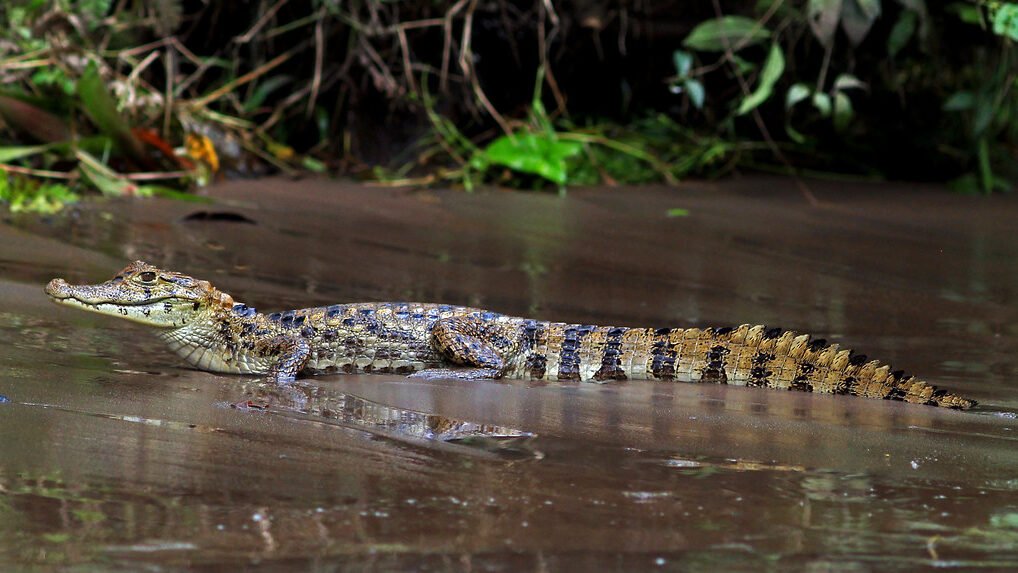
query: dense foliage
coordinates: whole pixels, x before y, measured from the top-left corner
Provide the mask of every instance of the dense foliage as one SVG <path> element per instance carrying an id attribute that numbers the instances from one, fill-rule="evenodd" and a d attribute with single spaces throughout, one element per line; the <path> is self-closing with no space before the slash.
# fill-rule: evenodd
<path id="1" fill-rule="evenodd" d="M 83 184 L 109 194 L 147 194 L 209 182 L 217 177 L 260 174 L 268 171 L 352 173 L 393 184 L 500 182 L 518 187 L 560 187 L 579 183 L 670 181 L 692 174 L 718 175 L 740 165 L 796 173 L 828 173 L 950 181 L 961 191 L 1007 190 L 1015 179 L 1018 148 L 1018 3 L 990 0 L 928 3 L 924 0 L 780 0 L 687 2 L 680 0 L 458 0 L 450 2 L 361 0 L 266 0 L 244 3 L 210 1 L 12 0 L 0 9 L 0 168 L 7 172 L 0 194 L 15 209 L 54 210 Z"/>

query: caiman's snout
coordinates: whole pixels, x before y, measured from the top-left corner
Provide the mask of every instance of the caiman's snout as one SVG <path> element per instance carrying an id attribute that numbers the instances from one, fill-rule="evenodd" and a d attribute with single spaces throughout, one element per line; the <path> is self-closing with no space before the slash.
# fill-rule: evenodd
<path id="1" fill-rule="evenodd" d="M 69 296 L 70 285 L 63 279 L 59 278 L 55 278 L 48 283 L 45 288 L 46 294 L 53 298 L 60 299 L 68 298 Z"/>

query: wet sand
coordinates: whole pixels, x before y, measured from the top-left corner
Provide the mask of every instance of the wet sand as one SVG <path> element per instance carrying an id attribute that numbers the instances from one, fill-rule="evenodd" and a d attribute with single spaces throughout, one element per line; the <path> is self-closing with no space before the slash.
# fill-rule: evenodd
<path id="1" fill-rule="evenodd" d="M 810 208 L 788 179 L 756 178 L 667 188 L 573 190 L 566 196 L 501 192 L 403 191 L 331 182 L 258 181 L 228 183 L 212 189 L 210 205 L 159 200 L 94 202 L 49 220 L 19 218 L 0 225 L 0 396 L 0 532 L 0 567 L 33 565 L 112 570 L 249 568 L 465 570 L 838 570 L 1018 567 L 1018 359 L 1018 233 L 1018 201 L 1011 197 L 965 198 L 927 187 L 810 183 L 825 206 Z M 349 395 L 388 407 L 538 434 L 519 448 L 450 442 L 307 410 L 229 407 L 261 396 L 257 380 L 188 370 L 142 327 L 51 305 L 41 287 L 56 275 L 77 283 L 104 280 L 135 258 L 208 279 L 236 299 L 267 311 L 360 300 L 418 300 L 465 304 L 545 319 L 620 325 L 695 326 L 762 323 L 816 334 L 885 361 L 982 403 L 975 412 L 956 412 L 882 401 L 730 387 L 651 382 L 597 384 L 422 380 L 391 376 L 324 376 L 306 381 L 330 405 Z M 667 217 L 670 208 L 689 209 L 688 217 Z"/>

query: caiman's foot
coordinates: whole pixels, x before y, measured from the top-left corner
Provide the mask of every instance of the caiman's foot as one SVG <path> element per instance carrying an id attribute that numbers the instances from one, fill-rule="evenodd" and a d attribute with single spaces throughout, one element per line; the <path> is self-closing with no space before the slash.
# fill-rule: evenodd
<path id="1" fill-rule="evenodd" d="M 431 380 L 440 379 L 473 380 L 501 378 L 501 373 L 498 369 L 492 368 L 436 368 L 434 369 L 426 369 L 410 374 L 407 378 L 418 378 Z"/>

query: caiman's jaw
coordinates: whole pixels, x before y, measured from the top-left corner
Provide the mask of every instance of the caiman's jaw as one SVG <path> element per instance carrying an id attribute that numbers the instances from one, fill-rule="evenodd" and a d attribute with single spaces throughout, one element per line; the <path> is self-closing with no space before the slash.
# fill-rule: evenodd
<path id="1" fill-rule="evenodd" d="M 188 276 L 162 270 L 137 260 L 108 281 L 94 285 L 71 285 L 62 279 L 53 279 L 46 287 L 46 292 L 55 302 L 106 315 L 113 316 L 152 326 L 167 328 L 178 328 L 192 323 L 202 315 L 215 308 L 231 308 L 234 302 L 230 296 L 217 290 L 209 282 L 196 280 Z"/>

